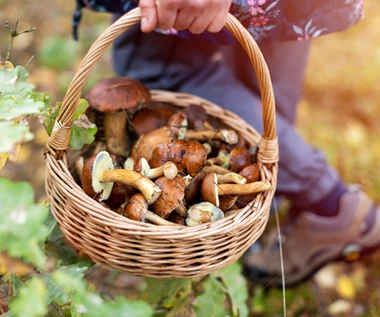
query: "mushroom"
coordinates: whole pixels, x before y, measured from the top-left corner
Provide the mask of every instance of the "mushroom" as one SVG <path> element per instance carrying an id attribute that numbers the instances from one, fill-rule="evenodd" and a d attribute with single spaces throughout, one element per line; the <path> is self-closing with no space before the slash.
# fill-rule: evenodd
<path id="1" fill-rule="evenodd" d="M 251 164 L 252 161 L 250 151 L 244 147 L 238 146 L 236 146 L 230 151 L 229 156 L 230 169 L 234 172 L 238 173 L 245 167 Z"/>
<path id="2" fill-rule="evenodd" d="M 151 157 L 149 161 L 150 166 L 154 168 L 163 165 L 166 161 L 171 161 L 175 163 L 180 173 L 188 174 L 193 177 L 202 169 L 205 163 L 207 156 L 207 149 L 201 144 L 197 142 L 188 140 L 169 140 L 168 142 L 162 143 L 157 146 L 153 151 Z"/>
<path id="3" fill-rule="evenodd" d="M 199 130 L 206 130 L 210 128 L 210 124 L 206 123 L 207 117 L 207 113 L 203 106 L 199 105 L 192 104 L 184 109 L 183 111 L 186 116 L 188 121 L 188 125 L 190 129 Z M 212 128 L 211 126 L 211 130 L 215 130 Z"/>
<path id="4" fill-rule="evenodd" d="M 134 195 L 130 198 L 128 202 L 119 209 L 119 214 L 124 215 L 130 219 L 138 221 L 148 221 L 154 224 L 158 225 L 177 226 L 177 224 L 166 220 L 160 217 L 152 212 L 148 210 L 148 203 L 145 198 L 141 193 L 139 193 Z"/>
<path id="5" fill-rule="evenodd" d="M 214 173 L 212 172 L 219 174 L 226 174 L 231 172 L 230 170 L 217 165 L 214 165 L 208 166 L 207 165 L 203 167 L 202 170 L 203 171 L 206 173 Z"/>
<path id="6" fill-rule="evenodd" d="M 188 123 L 186 116 L 183 111 L 178 111 L 178 112 L 171 116 L 171 117 L 168 121 L 167 125 L 171 130 L 177 137 L 180 140 L 185 138 L 185 134 L 187 129 Z"/>
<path id="7" fill-rule="evenodd" d="M 208 202 L 201 202 L 190 207 L 188 211 L 188 216 L 186 219 L 186 224 L 189 226 L 193 226 L 198 225 L 203 223 L 216 222 L 216 221 L 224 218 L 224 214 L 223 213 L 219 208 L 212 204 Z"/>
<path id="8" fill-rule="evenodd" d="M 265 191 L 272 189 L 272 186 L 269 181 L 260 181 L 252 183 L 238 184 L 218 184 L 218 177 L 216 173 L 209 173 L 203 181 L 201 189 L 202 198 L 206 201 L 213 203 L 215 206 L 219 207 L 219 196 L 228 195 L 238 195 L 236 196 L 252 194 Z"/>
<path id="9" fill-rule="evenodd" d="M 219 196 L 219 208 L 224 212 L 225 212 L 232 208 L 236 202 L 238 198 L 238 196 L 237 195 L 231 196 L 229 195 Z"/>
<path id="10" fill-rule="evenodd" d="M 241 170 L 239 174 L 244 177 L 245 177 L 248 183 L 256 182 L 256 181 L 260 180 L 260 170 L 257 163 L 254 163 L 247 166 L 242 170 Z"/>
<path id="11" fill-rule="evenodd" d="M 185 199 L 188 204 L 190 204 L 196 201 L 200 195 L 201 187 L 202 183 L 204 179 L 207 174 L 203 171 L 201 171 L 198 173 L 193 177 L 188 185 L 185 190 Z"/>
<path id="12" fill-rule="evenodd" d="M 167 127 L 161 127 L 161 128 L 154 130 L 140 136 L 139 138 L 132 148 L 131 157 L 136 161 L 143 157 L 149 161 L 152 155 L 153 150 L 159 145 L 167 142 L 172 140 L 175 136 L 171 129 Z M 157 165 L 153 167 L 158 167 Z"/>
<path id="13" fill-rule="evenodd" d="M 136 113 L 132 121 L 132 123 L 136 132 L 139 136 L 159 128 L 163 126 L 167 125 L 169 118 L 175 113 L 170 109 L 163 106 L 158 106 L 152 107 L 147 106 Z"/>
<path id="14" fill-rule="evenodd" d="M 171 222 L 185 226 L 186 224 L 186 219 L 178 214 L 179 213 L 173 212 L 172 212 L 169 216 L 167 220 Z"/>
<path id="15" fill-rule="evenodd" d="M 224 168 L 228 169 L 230 165 L 230 156 L 228 152 L 224 150 L 220 150 L 217 156 L 218 157 L 214 157 L 207 159 L 206 164 L 207 165 L 218 165 Z"/>
<path id="16" fill-rule="evenodd" d="M 236 173 L 230 172 L 229 173 L 223 174 L 217 174 L 217 183 L 219 184 L 232 183 L 239 184 L 243 184 L 247 183 L 247 180 L 243 176 Z"/>
<path id="17" fill-rule="evenodd" d="M 109 153 L 125 157 L 129 156 L 129 142 L 127 136 L 128 114 L 135 112 L 137 108 L 151 100 L 149 90 L 141 83 L 130 78 L 118 76 L 101 80 L 94 85 L 87 94 L 87 99 L 90 105 L 95 109 L 104 113 L 103 123 L 107 146 Z"/>
<path id="18" fill-rule="evenodd" d="M 115 182 L 120 182 L 131 186 L 137 189 L 142 193 L 149 204 L 155 202 L 161 193 L 160 188 L 153 183 L 150 179 L 134 171 L 119 169 L 115 169 L 111 158 L 108 152 L 102 151 L 97 154 L 86 161 L 82 173 L 82 186 L 87 195 L 94 197 L 97 193 L 99 201 L 103 201 L 108 199 L 110 195 Z"/>
<path id="19" fill-rule="evenodd" d="M 229 144 L 236 144 L 238 141 L 238 137 L 237 133 L 233 130 L 223 129 L 221 129 L 216 131 L 210 130 L 198 130 L 200 131 L 192 130 L 187 130 L 185 134 L 185 138 L 193 140 L 202 141 L 202 142 L 210 140 L 217 140 L 225 142 Z"/>
<path id="20" fill-rule="evenodd" d="M 162 194 L 153 204 L 153 208 L 154 212 L 164 219 L 168 218 L 171 212 L 175 210 L 179 214 L 184 217 L 188 216 L 187 215 L 187 211 L 184 205 L 185 188 L 186 186 L 185 182 L 181 176 L 177 175 L 174 179 L 169 179 L 165 177 L 161 177 L 156 180 L 155 183 L 161 190 Z"/>
<path id="21" fill-rule="evenodd" d="M 128 157 L 125 161 L 123 165 L 124 169 L 129 170 L 134 170 L 135 162 L 135 161 L 132 157 Z"/>
<path id="22" fill-rule="evenodd" d="M 164 163 L 163 165 L 156 168 L 151 168 L 148 162 L 145 158 L 140 158 L 136 165 L 135 166 L 135 171 L 140 173 L 150 179 L 156 179 L 162 176 L 164 176 L 170 179 L 174 179 L 177 175 L 178 171 L 177 167 L 173 162 L 169 161 Z"/>

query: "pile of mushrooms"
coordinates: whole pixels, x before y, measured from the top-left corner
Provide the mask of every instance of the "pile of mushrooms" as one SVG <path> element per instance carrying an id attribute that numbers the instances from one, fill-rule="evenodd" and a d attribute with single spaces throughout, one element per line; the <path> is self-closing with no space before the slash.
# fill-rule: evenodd
<path id="1" fill-rule="evenodd" d="M 259 169 L 255 161 L 255 154 L 242 137 L 234 130 L 208 115 L 202 106 L 192 105 L 184 109 L 150 102 L 150 95 L 148 89 L 138 82 L 125 77 L 116 77 L 99 82 L 93 87 L 88 95 L 89 105 L 104 113 L 103 128 L 105 139 L 105 147 L 85 160 L 79 169 L 81 185 L 85 193 L 103 205 L 130 219 L 159 225 L 180 226 L 192 226 L 216 221 L 238 212 L 259 193 L 271 190 L 271 184 L 267 181 L 261 181 Z M 131 141 L 130 133 L 136 136 L 135 141 Z"/>

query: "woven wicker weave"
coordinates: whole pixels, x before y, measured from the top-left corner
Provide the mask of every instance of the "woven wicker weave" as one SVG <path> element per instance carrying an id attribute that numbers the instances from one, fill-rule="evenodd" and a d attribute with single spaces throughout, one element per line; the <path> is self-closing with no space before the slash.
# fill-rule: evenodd
<path id="1" fill-rule="evenodd" d="M 95 261 L 116 269 L 135 275 L 160 278 L 175 277 L 193 277 L 205 275 L 223 267 L 238 259 L 262 233 L 269 217 L 269 210 L 276 186 L 278 162 L 274 99 L 269 73 L 261 53 L 249 34 L 233 16 L 229 15 L 226 26 L 245 49 L 251 60 L 260 84 L 263 106 L 264 131 L 262 136 L 236 115 L 196 96 L 162 91 L 152 91 L 153 100 L 185 107 L 191 104 L 203 105 L 209 115 L 216 117 L 240 133 L 252 145 L 260 143 L 258 158 L 262 179 L 271 181 L 274 190 L 258 194 L 254 200 L 239 213 L 214 223 L 200 225 L 193 227 L 185 227 L 159 226 L 130 220 L 105 208 L 84 193 L 69 171 L 66 151 L 68 147 L 73 115 L 81 95 L 84 84 L 96 62 L 118 36 L 140 21 L 140 12 L 138 8 L 126 14 L 108 28 L 94 43 L 80 65 L 69 87 L 51 136 L 46 146 L 46 187 L 52 211 L 67 239 L 76 247 Z"/>

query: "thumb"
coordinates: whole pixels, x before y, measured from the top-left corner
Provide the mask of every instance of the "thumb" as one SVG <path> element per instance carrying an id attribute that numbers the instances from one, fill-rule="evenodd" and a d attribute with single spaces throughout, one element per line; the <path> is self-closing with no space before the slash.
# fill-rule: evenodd
<path id="1" fill-rule="evenodd" d="M 139 5 L 141 12 L 141 31 L 145 33 L 151 32 L 157 24 L 158 20 L 157 15 L 156 1 L 154 0 L 140 0 Z"/>

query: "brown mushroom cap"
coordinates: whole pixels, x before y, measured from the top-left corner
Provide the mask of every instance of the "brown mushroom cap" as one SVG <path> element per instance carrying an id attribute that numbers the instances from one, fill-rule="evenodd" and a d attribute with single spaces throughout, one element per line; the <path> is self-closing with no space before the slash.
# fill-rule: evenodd
<path id="1" fill-rule="evenodd" d="M 97 110 L 103 112 L 115 112 L 115 111 L 132 109 L 151 100 L 150 93 L 147 87 L 139 81 L 126 77 L 118 76 L 104 79 L 97 82 L 89 91 L 86 98 L 91 106 Z"/>
<path id="2" fill-rule="evenodd" d="M 247 179 L 247 183 L 257 182 L 256 181 L 260 180 L 260 170 L 257 163 L 254 163 L 247 166 L 242 170 L 241 170 L 239 174 Z"/>
<path id="3" fill-rule="evenodd" d="M 165 177 L 161 177 L 156 180 L 155 183 L 161 190 L 161 195 L 155 202 L 152 206 L 155 213 L 156 213 L 163 218 L 166 219 L 174 209 L 183 203 L 185 193 L 185 189 L 186 185 L 182 177 L 178 175 L 173 179 L 169 179 Z"/>
<path id="4" fill-rule="evenodd" d="M 203 180 L 201 187 L 201 192 L 202 198 L 203 200 L 211 203 L 217 207 L 219 207 L 219 202 L 217 176 L 215 173 L 209 173 Z"/>
<path id="5" fill-rule="evenodd" d="M 201 186 L 204 179 L 207 174 L 203 171 L 201 171 L 194 176 L 191 180 L 185 191 L 185 199 L 188 204 L 191 204 L 195 202 L 200 196 Z"/>
<path id="6" fill-rule="evenodd" d="M 134 117 L 132 122 L 134 126 L 136 133 L 140 135 L 144 134 L 159 128 L 163 126 L 167 125 L 169 118 L 175 113 L 172 110 L 162 106 L 158 106 L 156 107 L 147 107 L 143 108 L 136 113 Z"/>
<path id="7" fill-rule="evenodd" d="M 168 142 L 162 143 L 157 146 L 153 151 L 151 157 L 149 161 L 150 166 L 154 168 L 163 165 L 166 161 L 171 161 L 175 163 L 179 171 L 194 177 L 203 167 L 207 158 L 208 153 L 206 148 L 201 144 L 195 141 L 185 140 L 169 140 Z"/>
<path id="8" fill-rule="evenodd" d="M 233 172 L 238 173 L 245 167 L 251 164 L 252 160 L 251 161 L 251 156 L 249 150 L 244 147 L 239 146 L 235 146 L 230 152 L 230 167 Z"/>
<path id="9" fill-rule="evenodd" d="M 137 162 L 141 158 L 143 157 L 149 161 L 152 155 L 153 150 L 159 145 L 166 142 L 171 141 L 175 134 L 167 127 L 161 127 L 161 128 L 154 130 L 140 136 L 138 140 L 134 145 L 132 149 L 131 157 Z M 149 162 L 152 167 L 157 167 L 163 164 L 161 164 L 154 166 Z"/>
<path id="10" fill-rule="evenodd" d="M 184 112 L 187 118 L 189 127 L 191 129 L 197 129 L 195 130 L 203 129 L 205 128 L 203 124 L 203 122 L 207 120 L 207 113 L 203 106 L 194 104 L 184 108 L 183 112 Z"/>

